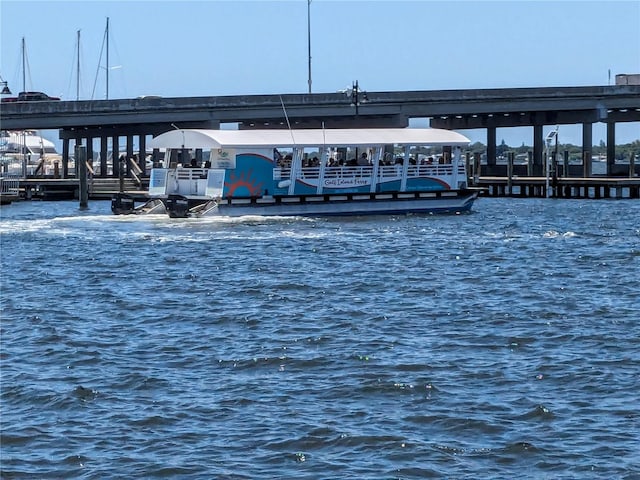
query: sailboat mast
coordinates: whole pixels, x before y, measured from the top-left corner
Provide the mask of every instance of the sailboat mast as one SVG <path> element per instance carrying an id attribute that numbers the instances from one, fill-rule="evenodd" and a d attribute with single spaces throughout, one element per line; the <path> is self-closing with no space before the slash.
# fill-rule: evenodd
<path id="1" fill-rule="evenodd" d="M 26 131 L 22 129 L 21 135 L 22 145 L 21 143 L 22 157 L 22 178 L 27 178 L 27 159 L 26 136 Z M 22 83 L 22 92 L 26 92 L 26 60 L 25 39 L 23 36 L 21 42 L 22 66 L 22 76 L 23 74 Z"/>
<path id="2" fill-rule="evenodd" d="M 311 29 L 310 10 L 311 0 L 308 0 L 307 11 L 307 17 L 308 23 L 307 27 L 308 35 L 308 86 L 309 94 L 313 93 L 312 92 L 312 88 L 311 65 Z"/>
<path id="3" fill-rule="evenodd" d="M 23 92 L 26 92 L 26 52 L 25 39 L 26 38 L 22 37 L 21 47 L 22 55 L 22 72 L 23 76 L 22 89 Z"/>
<path id="4" fill-rule="evenodd" d="M 77 102 L 79 100 L 80 86 L 80 30 L 77 30 L 77 86 L 76 98 Z"/>
<path id="5" fill-rule="evenodd" d="M 109 97 L 109 17 L 107 17 L 105 36 L 106 38 L 106 98 L 108 101 Z"/>

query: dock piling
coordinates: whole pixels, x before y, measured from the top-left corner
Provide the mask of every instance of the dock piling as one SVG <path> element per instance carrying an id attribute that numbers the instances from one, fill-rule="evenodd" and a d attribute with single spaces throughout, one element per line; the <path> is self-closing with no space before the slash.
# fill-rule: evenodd
<path id="1" fill-rule="evenodd" d="M 513 166 L 514 162 L 515 152 L 509 151 L 507 158 L 508 161 L 507 166 L 507 178 L 508 176 L 507 185 L 507 195 L 512 197 L 513 191 Z"/>
<path id="2" fill-rule="evenodd" d="M 76 145 L 75 150 L 75 158 L 79 179 L 79 208 L 84 209 L 88 208 L 88 188 L 87 175 L 86 152 L 86 147 L 80 145 Z"/>

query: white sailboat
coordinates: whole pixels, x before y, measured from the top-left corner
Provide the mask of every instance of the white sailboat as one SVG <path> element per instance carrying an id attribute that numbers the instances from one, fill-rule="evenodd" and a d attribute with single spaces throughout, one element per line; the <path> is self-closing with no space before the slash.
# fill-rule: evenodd
<path id="1" fill-rule="evenodd" d="M 55 144 L 42 136 L 35 130 L 23 130 L 15 131 L 1 130 L 0 135 L 0 167 L 3 174 L 17 175 L 25 178 L 29 176 L 47 176 L 54 175 L 57 162 L 61 162 L 62 157 L 56 150 Z M 26 92 L 26 72 L 27 68 L 26 43 L 23 37 L 21 45 L 22 69 L 22 95 L 31 92 Z"/>

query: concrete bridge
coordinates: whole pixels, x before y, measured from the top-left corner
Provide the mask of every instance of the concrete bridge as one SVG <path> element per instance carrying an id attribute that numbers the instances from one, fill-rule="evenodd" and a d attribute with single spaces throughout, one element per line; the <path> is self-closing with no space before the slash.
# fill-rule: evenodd
<path id="1" fill-rule="evenodd" d="M 411 118 L 429 118 L 432 127 L 462 130 L 484 128 L 487 132 L 487 151 L 488 167 L 495 165 L 496 141 L 496 128 L 531 126 L 534 132 L 533 163 L 535 172 L 542 169 L 544 147 L 543 126 L 562 124 L 582 124 L 583 158 L 591 158 L 593 123 L 604 122 L 607 126 L 607 174 L 616 174 L 614 160 L 616 122 L 640 122 L 640 85 L 617 85 L 613 86 L 527 88 L 388 92 L 367 92 L 300 94 L 162 98 L 157 96 L 114 100 L 2 103 L 2 130 L 33 129 L 59 129 L 63 145 L 63 177 L 68 176 L 67 165 L 71 143 L 86 145 L 88 158 L 93 157 L 93 139 L 100 139 L 100 158 L 106 158 L 110 139 L 117 152 L 120 137 L 126 137 L 126 157 L 133 157 L 135 136 L 140 151 L 146 151 L 146 138 L 173 128 L 217 128 L 224 123 L 238 123 L 240 128 L 287 128 L 287 119 L 293 128 L 319 127 L 338 128 L 365 126 L 407 126 Z M 100 176 L 107 176 L 106 162 L 101 162 Z M 113 162 L 113 175 L 118 176 L 118 162 Z"/>

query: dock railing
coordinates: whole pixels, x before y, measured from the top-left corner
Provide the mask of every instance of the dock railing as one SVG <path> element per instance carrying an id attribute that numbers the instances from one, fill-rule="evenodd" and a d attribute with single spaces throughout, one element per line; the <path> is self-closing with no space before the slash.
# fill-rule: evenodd
<path id="1" fill-rule="evenodd" d="M 140 177 L 142 175 L 143 171 L 135 160 L 134 158 L 129 158 L 129 170 L 131 178 L 133 179 L 136 184 L 136 185 L 140 186 L 142 185 L 142 181 Z"/>
<path id="2" fill-rule="evenodd" d="M 1 173 L 0 176 L 0 194 L 8 196 L 19 196 L 19 190 L 20 176 L 16 174 Z"/>

